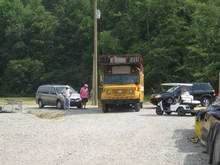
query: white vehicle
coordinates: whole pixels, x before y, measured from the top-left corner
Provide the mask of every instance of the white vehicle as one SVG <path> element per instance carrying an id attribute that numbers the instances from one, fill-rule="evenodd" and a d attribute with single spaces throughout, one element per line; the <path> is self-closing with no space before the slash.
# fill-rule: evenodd
<path id="1" fill-rule="evenodd" d="M 180 96 L 180 98 L 177 98 L 172 102 L 170 104 L 164 103 L 164 100 L 161 100 L 158 104 L 156 110 L 156 114 L 161 115 L 165 112 L 165 113 L 169 115 L 170 114 L 174 112 L 178 113 L 178 115 L 183 116 L 187 113 L 191 113 L 193 116 L 195 113 L 193 109 L 200 104 L 200 101 L 196 100 L 195 101 L 192 95 L 190 95 L 187 91 Z M 166 83 L 161 85 L 168 86 L 192 86 L 192 84 L 174 83 Z"/>

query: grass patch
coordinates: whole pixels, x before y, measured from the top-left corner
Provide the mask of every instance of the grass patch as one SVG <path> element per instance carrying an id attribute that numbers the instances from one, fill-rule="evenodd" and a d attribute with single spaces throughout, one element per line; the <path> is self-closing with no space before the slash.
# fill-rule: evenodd
<path id="1" fill-rule="evenodd" d="M 0 105 L 1 105 L 5 104 L 5 99 L 8 98 L 14 98 L 20 100 L 21 100 L 23 105 L 31 105 L 36 104 L 35 97 L 0 97 Z"/>
<path id="2" fill-rule="evenodd" d="M 39 112 L 33 111 L 29 111 L 26 113 L 31 114 L 37 116 L 38 118 L 45 119 L 54 119 L 58 120 L 63 118 L 63 114 L 57 114 L 46 112 Z"/>

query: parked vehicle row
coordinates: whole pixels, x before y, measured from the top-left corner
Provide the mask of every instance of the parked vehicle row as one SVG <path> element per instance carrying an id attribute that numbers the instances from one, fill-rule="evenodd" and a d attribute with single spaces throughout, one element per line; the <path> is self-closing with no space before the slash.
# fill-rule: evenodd
<path id="1" fill-rule="evenodd" d="M 200 104 L 207 107 L 208 106 L 213 102 L 215 101 L 216 95 L 215 91 L 211 85 L 210 83 L 164 83 L 161 85 L 166 86 L 170 86 L 172 87 L 167 90 L 167 92 L 159 94 L 152 94 L 150 100 L 151 103 L 157 106 L 156 111 L 157 115 L 162 115 L 163 113 L 164 112 L 168 114 L 172 113 L 173 112 L 177 112 L 179 116 L 180 115 L 185 115 L 185 113 L 189 113 L 193 114 L 193 108 L 198 105 Z M 182 89 L 184 89 L 188 92 L 188 96 L 185 96 L 185 100 L 181 99 Z"/>

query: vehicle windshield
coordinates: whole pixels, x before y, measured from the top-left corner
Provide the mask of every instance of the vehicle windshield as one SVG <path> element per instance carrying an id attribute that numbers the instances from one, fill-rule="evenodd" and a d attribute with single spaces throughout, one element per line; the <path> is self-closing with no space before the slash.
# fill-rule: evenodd
<path id="1" fill-rule="evenodd" d="M 104 84 L 139 84 L 140 82 L 139 74 L 113 74 L 111 75 L 105 75 L 104 78 Z"/>
<path id="2" fill-rule="evenodd" d="M 175 86 L 167 90 L 168 93 L 171 93 L 175 91 L 179 86 Z"/>
<path id="3" fill-rule="evenodd" d="M 57 92 L 60 94 L 63 90 L 65 87 L 66 86 L 62 86 L 60 87 L 56 87 Z M 77 93 L 71 86 L 70 89 L 71 90 L 73 94 L 77 94 Z"/>

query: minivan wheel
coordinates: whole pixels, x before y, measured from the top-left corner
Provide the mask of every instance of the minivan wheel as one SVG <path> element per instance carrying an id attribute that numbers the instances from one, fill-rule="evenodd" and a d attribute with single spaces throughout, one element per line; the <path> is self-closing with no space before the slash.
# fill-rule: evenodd
<path id="1" fill-rule="evenodd" d="M 58 109 L 62 109 L 62 104 L 60 100 L 58 100 L 56 106 Z"/>
<path id="2" fill-rule="evenodd" d="M 42 100 L 39 100 L 38 103 L 39 108 L 43 108 L 44 106 Z"/>
<path id="3" fill-rule="evenodd" d="M 206 97 L 203 97 L 201 101 L 202 106 L 204 106 L 208 107 L 210 104 L 210 99 Z"/>

